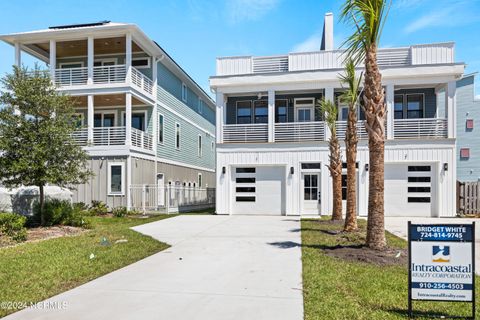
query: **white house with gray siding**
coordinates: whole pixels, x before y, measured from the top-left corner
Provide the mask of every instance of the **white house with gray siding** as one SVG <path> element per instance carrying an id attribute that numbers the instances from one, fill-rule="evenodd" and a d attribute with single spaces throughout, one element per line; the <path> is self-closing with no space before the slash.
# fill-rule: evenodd
<path id="1" fill-rule="evenodd" d="M 328 147 L 329 132 L 321 114 L 315 106 L 318 100 L 324 98 L 338 104 L 340 109 L 337 128 L 342 144 L 342 156 L 345 157 L 344 140 L 348 108 L 339 102 L 338 96 L 343 90 L 337 76 L 343 71 L 343 51 L 333 49 L 333 15 L 326 14 L 323 40 L 320 50 L 272 56 L 246 56 L 217 58 L 216 75 L 210 78 L 210 87 L 216 92 L 217 190 L 216 210 L 218 214 L 326 215 L 331 214 L 332 195 L 331 178 L 327 168 L 329 152 Z M 386 98 L 387 116 L 385 154 L 385 215 L 390 216 L 455 216 L 456 146 L 457 123 L 456 114 L 457 81 L 464 73 L 464 64 L 454 60 L 454 43 L 449 42 L 380 49 L 378 56 Z M 357 175 L 358 212 L 362 217 L 367 214 L 368 192 L 368 143 L 363 113 L 359 107 Z M 346 195 L 346 168 L 342 180 L 344 200 Z"/>
<path id="2" fill-rule="evenodd" d="M 135 24 L 104 22 L 88 24 L 57 26 L 42 30 L 3 35 L 0 39 L 14 47 L 15 65 L 21 65 L 22 54 L 28 54 L 48 64 L 50 74 L 59 91 L 73 96 L 77 100 L 76 117 L 79 125 L 74 138 L 90 154 L 89 165 L 95 174 L 88 183 L 78 186 L 74 192 L 74 200 L 89 203 L 93 200 L 105 201 L 110 207 L 120 206 L 139 207 L 134 203 L 142 197 L 142 206 L 154 209 L 164 206 L 167 199 L 159 194 L 169 187 L 186 190 L 185 197 L 197 197 L 200 189 L 215 186 L 215 103 L 200 87 L 157 43 L 152 40 Z"/>

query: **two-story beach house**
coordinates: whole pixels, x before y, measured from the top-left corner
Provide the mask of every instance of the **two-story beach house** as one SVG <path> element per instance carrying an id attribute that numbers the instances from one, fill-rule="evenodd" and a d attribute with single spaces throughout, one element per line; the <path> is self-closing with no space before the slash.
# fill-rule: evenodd
<path id="1" fill-rule="evenodd" d="M 56 26 L 47 29 L 0 36 L 1 40 L 15 47 L 15 64 L 20 66 L 22 53 L 27 53 L 48 65 L 51 77 L 60 91 L 75 97 L 77 104 L 77 119 L 79 128 L 75 135 L 76 140 L 83 146 L 90 156 L 89 165 L 95 174 L 88 183 L 78 186 L 74 192 L 74 200 L 89 203 L 93 200 L 105 201 L 110 207 L 122 206 L 154 209 L 165 206 L 164 188 L 169 186 L 191 190 L 196 188 L 215 187 L 215 103 L 200 87 L 157 43 L 152 40 L 135 24 L 104 22 L 97 23 Z M 147 190 L 146 186 L 156 187 Z"/>
<path id="2" fill-rule="evenodd" d="M 347 108 L 337 100 L 343 88 L 337 77 L 343 71 L 344 52 L 333 48 L 333 15 L 326 14 L 322 44 L 318 51 L 293 53 L 274 56 L 243 56 L 218 58 L 216 62 L 216 75 L 210 78 L 210 86 L 216 93 L 217 185 L 217 198 L 216 209 L 218 214 L 326 215 L 331 214 L 332 192 L 330 175 L 326 166 L 329 160 L 328 140 L 329 134 L 321 113 L 316 106 L 317 100 L 323 98 L 339 103 L 338 134 L 343 143 L 346 126 Z M 464 73 L 464 64 L 454 61 L 454 43 L 435 43 L 382 49 L 378 53 L 378 61 L 382 72 L 387 108 L 385 157 L 385 215 L 390 216 L 455 216 L 456 146 L 456 82 Z M 368 144 L 363 112 L 359 109 L 358 133 L 360 140 L 358 148 L 357 172 L 358 208 L 360 215 L 367 215 L 368 191 Z M 342 185 L 346 188 L 346 174 Z"/>

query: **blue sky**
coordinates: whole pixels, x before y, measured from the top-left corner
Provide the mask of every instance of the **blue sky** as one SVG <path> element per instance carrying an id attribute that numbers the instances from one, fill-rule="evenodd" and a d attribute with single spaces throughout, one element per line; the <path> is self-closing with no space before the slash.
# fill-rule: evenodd
<path id="1" fill-rule="evenodd" d="M 324 12 L 333 12 L 335 21 L 334 31 L 336 48 L 351 32 L 351 28 L 339 21 L 339 8 L 343 1 L 311 0 L 155 0 L 135 1 L 118 0 L 100 1 L 85 0 L 77 1 L 61 0 L 1 1 L 0 34 L 41 29 L 53 25 L 90 22 L 102 20 L 135 23 L 157 42 L 208 92 L 208 77 L 215 73 L 215 57 L 220 56 L 243 55 L 271 55 L 306 50 L 319 49 Z M 387 23 L 382 37 L 381 46 L 388 47 L 420 43 L 456 41 L 456 60 L 468 63 L 466 73 L 480 71 L 480 0 L 393 0 Z M 0 75 L 10 71 L 14 58 L 13 48 L 1 42 L 0 47 Z M 476 93 L 480 98 L 480 80 L 477 80 Z M 28 64 L 32 61 L 24 58 Z"/>

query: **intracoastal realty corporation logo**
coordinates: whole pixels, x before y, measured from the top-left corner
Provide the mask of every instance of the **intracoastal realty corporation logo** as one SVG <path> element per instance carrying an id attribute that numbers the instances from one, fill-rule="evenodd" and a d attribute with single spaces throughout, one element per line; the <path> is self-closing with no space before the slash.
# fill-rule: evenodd
<path id="1" fill-rule="evenodd" d="M 435 244 L 432 248 L 432 261 L 437 263 L 441 263 L 450 262 L 450 246 L 435 246 Z"/>

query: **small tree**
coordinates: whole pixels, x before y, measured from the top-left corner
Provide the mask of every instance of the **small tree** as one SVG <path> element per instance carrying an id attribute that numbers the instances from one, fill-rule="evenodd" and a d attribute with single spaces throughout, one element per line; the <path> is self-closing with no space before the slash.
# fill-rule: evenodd
<path id="1" fill-rule="evenodd" d="M 345 136 L 347 171 L 347 195 L 346 216 L 345 220 L 344 231 L 349 232 L 353 231 L 357 229 L 357 205 L 356 201 L 357 197 L 356 186 L 356 164 L 358 139 L 357 134 L 357 107 L 359 100 L 360 92 L 359 92 L 362 79 L 362 74 L 360 77 L 356 77 L 355 70 L 355 65 L 352 59 L 346 61 L 345 69 L 345 73 L 339 77 L 341 82 L 346 85 L 346 89 L 340 97 L 341 101 L 348 105 L 348 115 L 347 128 Z"/>
<path id="2" fill-rule="evenodd" d="M 328 166 L 332 179 L 333 199 L 332 220 L 342 220 L 342 187 L 341 183 L 342 165 L 340 147 L 339 141 L 336 132 L 336 123 L 338 115 L 338 107 L 332 102 L 328 100 L 322 100 L 320 103 L 320 108 L 325 117 L 325 121 L 331 133 L 329 141 L 330 159 L 330 163 Z"/>
<path id="3" fill-rule="evenodd" d="M 7 74 L 1 81 L 4 90 L 0 95 L 0 103 L 4 106 L 0 111 L 0 180 L 6 187 L 17 187 L 23 185 L 31 185 L 39 187 L 39 201 L 41 224 L 45 224 L 43 211 L 45 202 L 44 188 L 48 183 L 64 187 L 71 184 L 84 183 L 92 173 L 86 168 L 87 154 L 76 144 L 71 135 L 76 128 L 76 124 L 73 120 L 74 112 L 74 102 L 70 97 L 58 93 L 48 74 L 37 67 L 30 71 L 25 68 L 14 67 L 12 74 Z"/>

